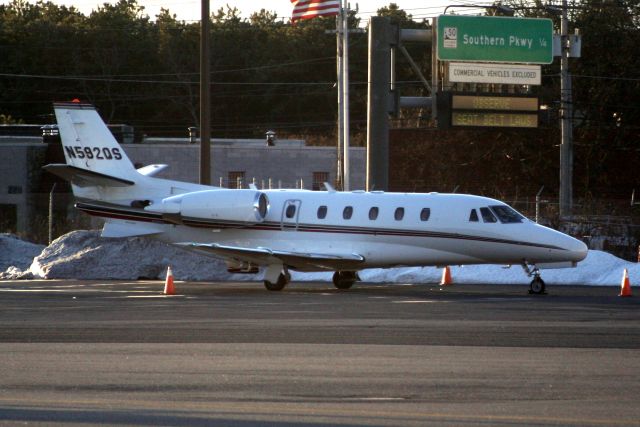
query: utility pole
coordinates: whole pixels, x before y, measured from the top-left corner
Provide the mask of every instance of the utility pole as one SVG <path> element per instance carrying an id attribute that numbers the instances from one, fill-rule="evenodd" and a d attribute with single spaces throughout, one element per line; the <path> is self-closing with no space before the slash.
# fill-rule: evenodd
<path id="1" fill-rule="evenodd" d="M 365 31 L 357 29 L 349 30 L 348 22 L 349 12 L 349 5 L 346 0 L 340 0 L 340 10 L 336 19 L 336 35 L 337 45 L 336 49 L 337 57 L 337 81 L 338 103 L 338 131 L 336 184 L 338 188 L 344 191 L 350 191 L 350 162 L 349 158 L 350 140 L 349 99 L 349 33 L 353 32 L 358 33 L 362 33 Z M 325 31 L 325 33 L 333 33 L 333 31 Z"/>
<path id="2" fill-rule="evenodd" d="M 567 0 L 562 0 L 561 33 L 561 60 L 560 64 L 561 84 L 561 102 L 560 106 L 561 118 L 560 174 L 559 209 L 559 215 L 561 220 L 569 217 L 572 213 L 573 192 L 572 189 L 573 165 L 573 148 L 572 131 L 573 121 L 572 94 L 571 77 L 569 71 L 570 43 L 568 33 L 568 13 Z"/>
<path id="3" fill-rule="evenodd" d="M 200 184 L 207 185 L 211 185 L 211 168 L 210 135 L 210 13 L 209 0 L 202 0 L 201 5 L 201 28 L 200 51 Z"/>
<path id="4" fill-rule="evenodd" d="M 342 73 L 343 81 L 342 85 L 343 93 L 343 130 L 344 134 L 343 139 L 343 145 L 344 149 L 343 158 L 343 166 L 344 170 L 343 183 L 343 191 L 350 191 L 350 168 L 349 151 L 350 147 L 349 104 L 349 59 L 348 49 L 349 37 L 348 18 L 349 8 L 347 0 L 344 0 L 344 6 L 341 11 L 343 17 L 342 21 L 343 27 L 342 29 L 343 51 L 344 58 L 342 64 L 343 68 Z"/>
<path id="5" fill-rule="evenodd" d="M 343 41 L 342 32 L 344 15 L 342 5 L 340 11 L 336 18 L 336 41 L 337 59 L 336 63 L 337 67 L 337 87 L 338 109 L 338 135 L 336 179 L 337 183 L 337 187 L 339 190 L 343 189 L 343 166 L 342 157 L 344 130 L 343 88 L 343 62 L 344 58 L 343 49 Z"/>

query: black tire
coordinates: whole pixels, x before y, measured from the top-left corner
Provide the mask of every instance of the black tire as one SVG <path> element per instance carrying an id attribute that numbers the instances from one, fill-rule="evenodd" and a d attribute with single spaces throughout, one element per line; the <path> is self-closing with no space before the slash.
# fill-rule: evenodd
<path id="1" fill-rule="evenodd" d="M 280 291 L 284 289 L 288 282 L 287 278 L 284 274 L 280 274 L 278 277 L 277 282 L 274 283 L 267 280 L 264 281 L 264 285 L 267 290 L 272 291 Z"/>
<path id="2" fill-rule="evenodd" d="M 546 287 L 545 282 L 539 277 L 537 277 L 532 280 L 530 287 L 529 293 L 538 295 L 545 294 L 545 291 Z"/>
<path id="3" fill-rule="evenodd" d="M 334 283 L 334 286 L 338 289 L 344 290 L 349 289 L 353 286 L 354 282 L 350 281 L 344 281 L 342 282 Z"/>
<path id="4" fill-rule="evenodd" d="M 287 284 L 281 284 L 278 282 L 274 283 L 265 280 L 264 283 L 265 288 L 270 291 L 279 291 L 283 290 L 286 285 Z"/>
<path id="5" fill-rule="evenodd" d="M 336 271 L 333 276 L 333 280 L 334 286 L 338 289 L 346 290 L 351 288 L 357 279 L 357 275 L 355 272 L 343 271 Z"/>

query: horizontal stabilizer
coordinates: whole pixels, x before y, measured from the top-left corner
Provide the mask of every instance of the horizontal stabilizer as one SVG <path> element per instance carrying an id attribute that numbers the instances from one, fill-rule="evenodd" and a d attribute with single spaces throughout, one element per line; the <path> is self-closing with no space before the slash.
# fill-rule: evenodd
<path id="1" fill-rule="evenodd" d="M 238 260 L 250 262 L 261 265 L 267 265 L 279 262 L 292 268 L 304 271 L 322 269 L 330 270 L 349 269 L 358 269 L 365 260 L 364 257 L 358 254 L 331 254 L 309 253 L 272 250 L 264 247 L 250 248 L 227 246 L 216 244 L 206 244 L 185 242 L 176 244 L 200 252 Z"/>
<path id="2" fill-rule="evenodd" d="M 154 176 L 169 167 L 168 166 L 167 164 L 153 164 L 151 165 L 145 166 L 137 169 L 138 173 L 139 173 L 146 176 Z"/>
<path id="3" fill-rule="evenodd" d="M 79 187 L 90 187 L 94 186 L 115 187 L 125 187 L 134 185 L 136 182 L 112 176 L 66 164 L 50 164 L 43 167 L 47 171 L 64 179 Z"/>
<path id="4" fill-rule="evenodd" d="M 118 237 L 126 237 L 145 236 L 162 233 L 164 231 L 161 225 L 157 224 L 137 222 L 136 223 L 120 221 L 107 221 L 104 225 L 101 235 L 103 237 L 115 238 Z"/>

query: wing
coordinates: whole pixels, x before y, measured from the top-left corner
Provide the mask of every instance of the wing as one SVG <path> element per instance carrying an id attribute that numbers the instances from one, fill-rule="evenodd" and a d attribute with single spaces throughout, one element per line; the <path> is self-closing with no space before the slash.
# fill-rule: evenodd
<path id="1" fill-rule="evenodd" d="M 162 233 L 164 231 L 163 226 L 159 224 L 138 222 L 134 224 L 124 221 L 108 219 L 105 223 L 101 235 L 103 237 L 109 238 L 118 237 L 124 237 L 145 236 Z"/>
<path id="2" fill-rule="evenodd" d="M 252 248 L 237 247 L 221 245 L 213 243 L 207 244 L 186 242 L 184 243 L 177 243 L 179 246 L 202 253 L 236 260 L 249 262 L 260 265 L 267 265 L 280 263 L 296 270 L 305 271 L 332 270 L 356 270 L 362 268 L 365 258 L 361 255 L 353 253 L 351 254 L 332 254 L 310 253 L 295 252 L 276 250 L 262 247 Z"/>

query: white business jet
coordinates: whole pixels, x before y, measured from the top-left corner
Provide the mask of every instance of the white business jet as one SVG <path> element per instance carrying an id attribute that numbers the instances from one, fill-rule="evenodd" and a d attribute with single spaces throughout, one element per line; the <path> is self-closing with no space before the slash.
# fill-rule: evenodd
<path id="1" fill-rule="evenodd" d="M 337 192 L 327 185 L 327 191 L 230 189 L 162 179 L 153 176 L 167 165 L 151 165 L 136 170 L 92 105 L 73 102 L 53 104 L 67 164 L 45 165 L 46 170 L 70 181 L 80 211 L 106 219 L 102 233 L 103 237 L 149 236 L 193 251 L 224 258 L 231 272 L 258 273 L 258 267 L 264 267 L 264 284 L 268 290 L 282 290 L 290 280 L 289 270 L 308 271 L 334 271 L 333 282 L 340 289 L 350 288 L 358 278 L 357 272 L 362 269 L 376 267 L 465 265 L 470 264 L 519 264 L 531 278 L 530 293 L 544 293 L 545 285 L 539 269 L 573 267 L 587 256 L 587 247 L 581 241 L 530 221 L 503 202 L 489 198 L 470 195 L 429 193 L 418 194 L 353 191 Z"/>

